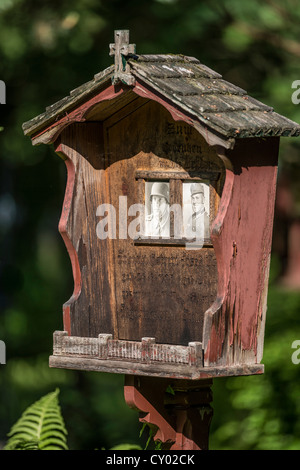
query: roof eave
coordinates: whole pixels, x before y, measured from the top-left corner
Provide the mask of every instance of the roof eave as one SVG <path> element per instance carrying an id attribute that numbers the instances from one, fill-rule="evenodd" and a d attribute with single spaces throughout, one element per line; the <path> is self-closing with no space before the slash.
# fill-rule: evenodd
<path id="1" fill-rule="evenodd" d="M 57 102 L 47 107 L 45 112 L 26 122 L 22 126 L 23 131 L 26 136 L 33 137 L 38 133 L 40 133 L 47 128 L 61 117 L 78 106 L 89 97 L 97 93 L 111 83 L 111 79 L 113 75 L 114 67 L 113 65 L 94 76 L 92 80 L 83 84 L 70 92 L 70 94 Z"/>

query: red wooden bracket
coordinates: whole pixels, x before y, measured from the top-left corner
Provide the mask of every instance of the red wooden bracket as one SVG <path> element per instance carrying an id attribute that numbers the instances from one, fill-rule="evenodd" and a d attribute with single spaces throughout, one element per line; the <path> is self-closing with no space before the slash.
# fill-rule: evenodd
<path id="1" fill-rule="evenodd" d="M 209 430 L 213 412 L 210 405 L 212 401 L 211 380 L 190 381 L 186 380 L 176 380 L 139 376 L 127 376 L 125 378 L 124 394 L 126 403 L 132 408 L 139 411 L 139 420 L 143 423 L 147 423 L 153 432 L 154 441 L 161 441 L 163 450 L 208 450 Z"/>

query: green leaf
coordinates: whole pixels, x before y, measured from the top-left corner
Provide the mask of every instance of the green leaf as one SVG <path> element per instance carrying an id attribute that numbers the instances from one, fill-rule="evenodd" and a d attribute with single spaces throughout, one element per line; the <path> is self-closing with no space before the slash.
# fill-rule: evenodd
<path id="1" fill-rule="evenodd" d="M 68 450 L 66 437 L 67 433 L 61 413 L 58 398 L 59 391 L 57 388 L 55 391 L 48 394 L 27 408 L 18 421 L 12 427 L 8 435 L 9 439 L 3 450 L 23 450 L 27 449 L 52 450 Z"/>
<path id="2" fill-rule="evenodd" d="M 134 444 L 129 444 L 123 443 L 125 444 L 120 444 L 113 447 L 109 450 L 141 450 L 143 449 L 139 446 Z"/>

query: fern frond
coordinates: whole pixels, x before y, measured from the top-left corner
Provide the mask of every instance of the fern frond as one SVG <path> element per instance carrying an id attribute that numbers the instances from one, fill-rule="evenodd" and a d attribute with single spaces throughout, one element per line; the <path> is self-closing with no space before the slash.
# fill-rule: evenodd
<path id="1" fill-rule="evenodd" d="M 8 444 L 7 445 L 4 450 L 39 450 L 38 443 L 37 441 L 33 440 L 32 441 L 28 440 L 20 439 L 15 439 L 17 440 L 13 440 Z"/>
<path id="2" fill-rule="evenodd" d="M 3 450 L 23 450 L 27 449 L 46 450 L 68 450 L 67 441 L 66 437 L 67 433 L 61 412 L 58 400 L 59 388 L 48 394 L 27 408 L 18 421 L 12 427 L 8 435 L 9 439 Z"/>

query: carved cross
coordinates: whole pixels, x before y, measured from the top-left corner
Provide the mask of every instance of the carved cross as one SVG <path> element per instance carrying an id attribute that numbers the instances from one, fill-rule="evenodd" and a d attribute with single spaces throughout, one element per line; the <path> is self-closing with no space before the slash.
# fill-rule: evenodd
<path id="1" fill-rule="evenodd" d="M 115 72 L 114 76 L 113 83 L 116 83 L 120 80 L 125 83 L 129 85 L 134 84 L 134 77 L 130 73 L 130 69 L 129 65 L 126 60 L 126 56 L 129 54 L 134 54 L 136 51 L 136 44 L 129 44 L 129 30 L 115 30 L 115 43 L 110 44 L 110 51 L 109 55 L 115 57 Z"/>

